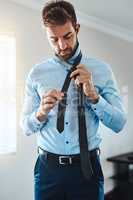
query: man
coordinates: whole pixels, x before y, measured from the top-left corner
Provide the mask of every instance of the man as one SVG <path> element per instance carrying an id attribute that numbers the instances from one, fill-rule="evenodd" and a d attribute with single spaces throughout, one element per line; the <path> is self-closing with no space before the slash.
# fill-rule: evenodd
<path id="1" fill-rule="evenodd" d="M 33 67 L 28 76 L 26 84 L 26 92 L 22 121 L 22 126 L 26 135 L 36 134 L 39 154 L 34 168 L 35 190 L 35 200 L 61 200 L 65 199 L 70 200 L 104 200 L 104 192 L 103 188 L 104 180 L 99 157 L 99 147 L 101 139 L 98 129 L 100 121 L 115 132 L 121 131 L 125 125 L 126 119 L 122 104 L 121 99 L 117 90 L 113 75 L 109 65 L 99 60 L 87 57 L 83 55 L 76 67 L 73 71 L 70 71 L 81 53 L 77 35 L 81 27 L 77 22 L 76 15 L 73 6 L 69 3 L 65 1 L 54 1 L 46 4 L 42 11 L 42 15 L 48 39 L 51 46 L 55 53 L 54 57 L 43 62 Z M 82 147 L 79 143 L 79 129 L 82 129 L 83 124 L 78 121 L 77 100 L 78 88 L 81 88 L 84 96 L 84 102 L 86 125 L 86 130 L 81 133 L 80 137 L 86 131 L 88 146 L 88 159 L 90 162 L 87 169 L 82 170 L 82 157 L 85 155 L 80 155 Z M 71 72 L 69 77 L 71 81 L 67 93 L 67 100 L 64 117 L 64 121 L 60 118 L 63 113 L 59 113 L 59 103 L 61 102 L 66 94 L 62 89 L 66 77 L 69 72 Z M 57 120 L 59 125 L 64 126 L 61 132 L 57 127 Z M 89 173 L 88 178 L 84 173 Z M 78 122 L 80 124 L 78 129 Z M 91 168 L 92 172 L 89 171 Z M 59 114 L 59 119 L 57 116 Z"/>

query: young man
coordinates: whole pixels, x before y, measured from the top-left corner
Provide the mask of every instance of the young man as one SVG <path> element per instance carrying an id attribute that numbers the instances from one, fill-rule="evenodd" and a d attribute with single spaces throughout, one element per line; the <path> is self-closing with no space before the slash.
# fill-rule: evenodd
<path id="1" fill-rule="evenodd" d="M 30 72 L 27 79 L 26 86 L 25 104 L 23 112 L 22 125 L 24 131 L 26 135 L 36 134 L 37 138 L 38 148 L 39 155 L 36 162 L 34 170 L 35 186 L 35 200 L 61 200 L 65 199 L 70 200 L 104 200 L 104 192 L 103 188 L 104 180 L 99 157 L 99 147 L 101 140 L 100 133 L 98 132 L 99 122 L 100 121 L 115 132 L 121 131 L 126 121 L 125 115 L 120 97 L 116 87 L 114 77 L 109 65 L 99 60 L 82 56 L 73 71 L 70 71 L 81 54 L 81 52 L 77 36 L 81 26 L 78 24 L 73 6 L 69 3 L 65 1 L 56 1 L 47 3 L 42 11 L 42 15 L 48 39 L 51 46 L 55 53 L 53 57 L 35 66 Z M 80 136 L 86 131 L 88 146 L 88 156 L 90 163 L 88 169 L 83 169 L 82 162 L 84 155 L 80 156 L 80 151 L 82 147 L 79 143 L 79 129 L 82 130 L 84 121 L 78 121 L 77 101 L 78 88 L 81 88 L 84 96 L 84 103 L 86 127 Z M 68 73 L 70 73 L 69 78 L 71 81 L 67 93 L 67 100 L 63 122 L 60 118 L 61 112 L 58 120 L 59 104 L 66 95 L 62 88 L 65 80 Z M 89 178 L 85 174 L 91 169 L 92 173 Z M 63 126 L 62 132 L 58 130 L 57 124 Z M 81 125 L 78 128 L 78 122 Z"/>

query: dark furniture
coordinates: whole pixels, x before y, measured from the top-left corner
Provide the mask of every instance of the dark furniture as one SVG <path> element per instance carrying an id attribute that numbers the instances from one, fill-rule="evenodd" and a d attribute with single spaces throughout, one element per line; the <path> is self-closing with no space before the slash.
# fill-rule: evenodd
<path id="1" fill-rule="evenodd" d="M 113 162 L 114 166 L 115 174 L 115 176 L 111 177 L 114 181 L 114 186 L 115 186 L 114 190 L 109 193 L 106 195 L 105 200 L 133 200 L 133 167 L 131 170 L 131 165 L 133 165 L 133 152 L 129 152 L 131 153 L 122 154 L 117 156 L 111 157 L 107 159 L 109 162 Z"/>

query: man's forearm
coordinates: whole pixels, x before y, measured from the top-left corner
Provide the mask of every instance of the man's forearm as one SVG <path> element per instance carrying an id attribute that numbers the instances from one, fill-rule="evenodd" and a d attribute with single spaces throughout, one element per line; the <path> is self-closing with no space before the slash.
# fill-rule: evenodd
<path id="1" fill-rule="evenodd" d="M 122 130 L 126 122 L 126 116 L 124 111 L 120 108 L 112 105 L 108 102 L 104 98 L 100 96 L 98 103 L 94 104 L 91 104 L 91 107 L 95 113 L 98 117 L 101 122 L 106 126 L 116 132 L 118 132 Z"/>

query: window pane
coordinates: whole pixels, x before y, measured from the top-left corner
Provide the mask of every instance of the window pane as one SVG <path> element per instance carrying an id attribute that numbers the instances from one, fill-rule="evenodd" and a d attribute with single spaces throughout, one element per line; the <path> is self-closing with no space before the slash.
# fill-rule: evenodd
<path id="1" fill-rule="evenodd" d="M 16 150 L 16 45 L 15 38 L 11 36 L 1 35 L 0 36 L 0 153 L 8 153 L 15 152 Z"/>

